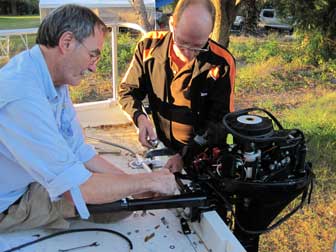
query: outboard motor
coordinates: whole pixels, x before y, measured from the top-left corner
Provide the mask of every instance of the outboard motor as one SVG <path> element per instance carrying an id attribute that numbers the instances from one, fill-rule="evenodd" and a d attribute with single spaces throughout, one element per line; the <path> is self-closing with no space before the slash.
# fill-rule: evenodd
<path id="1" fill-rule="evenodd" d="M 221 209 L 216 208 L 225 222 L 232 224 L 234 233 L 248 252 L 254 252 L 258 251 L 259 234 L 267 232 L 281 224 L 302 206 L 312 184 L 314 175 L 311 170 L 311 164 L 305 161 L 307 148 L 303 132 L 297 129 L 284 129 L 277 119 L 267 111 L 256 107 L 225 114 L 221 125 L 213 125 L 203 137 L 198 136 L 194 139 L 196 143 L 202 142 L 204 152 L 198 153 L 189 164 L 187 172 L 196 176 L 206 175 L 211 178 L 213 190 L 219 192 L 226 201 L 222 205 Z M 272 222 L 287 205 L 300 195 L 301 193 L 301 203 L 275 223 L 269 227 Z M 227 141 L 227 135 L 231 136 L 231 143 Z M 260 111 L 268 117 L 259 115 Z M 233 218 L 228 218 L 228 212 Z M 188 154 L 189 158 L 193 155 Z"/>

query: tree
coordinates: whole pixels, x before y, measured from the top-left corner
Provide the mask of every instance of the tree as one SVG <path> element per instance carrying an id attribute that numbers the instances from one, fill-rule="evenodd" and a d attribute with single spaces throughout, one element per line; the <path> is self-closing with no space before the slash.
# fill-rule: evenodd
<path id="1" fill-rule="evenodd" d="M 39 10 L 38 5 L 39 0 L 0 0 L 0 14 L 22 15 L 31 14 L 38 14 Z"/>
<path id="2" fill-rule="evenodd" d="M 230 29 L 234 21 L 238 11 L 241 1 L 239 0 L 212 0 L 216 10 L 216 15 L 213 33 L 212 34 L 212 39 L 226 47 L 228 47 L 229 43 L 229 41 Z"/>
<path id="3" fill-rule="evenodd" d="M 144 27 L 147 32 L 153 28 L 151 24 L 149 23 L 148 18 L 148 17 L 145 5 L 143 0 L 132 0 L 131 2 L 133 7 L 136 12 L 137 16 L 138 14 L 139 24 L 143 27 Z"/>
<path id="4" fill-rule="evenodd" d="M 308 41 L 310 48 L 314 48 L 316 55 L 320 54 L 325 59 L 332 58 L 336 58 L 336 0 L 298 0 L 294 1 L 288 0 L 281 0 L 277 1 L 274 1 L 274 6 L 278 9 L 281 14 L 293 17 L 293 22 L 298 31 L 304 36 L 304 41 Z"/>
<path id="5" fill-rule="evenodd" d="M 258 10 L 256 6 L 256 0 L 246 0 L 244 1 L 245 13 L 244 33 L 253 35 L 257 34 L 258 13 Z"/>
<path id="6" fill-rule="evenodd" d="M 32 14 L 38 13 L 39 11 L 39 0 L 24 0 L 23 2 L 25 3 L 26 9 L 27 14 L 31 15 Z"/>
<path id="7" fill-rule="evenodd" d="M 16 0 L 12 0 L 10 1 L 11 5 L 11 14 L 13 15 L 17 15 L 17 1 Z"/>
<path id="8" fill-rule="evenodd" d="M 336 0 L 312 0 L 308 1 L 304 0 L 291 1 L 287 0 L 281 0 L 275 3 L 281 13 L 289 15 L 293 17 L 293 20 L 298 28 L 309 31 L 319 29 L 326 35 L 330 38 L 335 38 L 336 34 Z"/>

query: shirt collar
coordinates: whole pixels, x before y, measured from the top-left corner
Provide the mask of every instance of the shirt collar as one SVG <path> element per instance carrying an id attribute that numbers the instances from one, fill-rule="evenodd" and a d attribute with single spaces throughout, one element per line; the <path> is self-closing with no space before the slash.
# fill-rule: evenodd
<path id="1" fill-rule="evenodd" d="M 39 45 L 35 45 L 30 51 L 30 54 L 33 60 L 33 61 L 40 72 L 42 77 L 43 88 L 44 88 L 47 99 L 51 101 L 58 97 L 57 96 L 57 92 L 53 82 L 47 65 Z"/>

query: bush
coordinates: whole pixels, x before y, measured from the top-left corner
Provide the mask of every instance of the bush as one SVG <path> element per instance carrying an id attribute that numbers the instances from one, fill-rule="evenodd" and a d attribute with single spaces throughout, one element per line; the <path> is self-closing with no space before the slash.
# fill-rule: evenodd
<path id="1" fill-rule="evenodd" d="M 100 74 L 96 73 L 92 73 L 87 76 L 82 80 L 78 86 L 69 86 L 71 99 L 72 99 L 73 103 L 79 103 L 96 101 L 105 100 L 112 97 L 112 87 L 110 77 Z"/>
<path id="2" fill-rule="evenodd" d="M 230 43 L 230 50 L 239 62 L 240 60 L 245 62 L 249 64 L 253 64 L 263 62 L 261 61 L 266 61 L 275 56 L 283 58 L 286 62 L 290 62 L 293 58 L 293 54 L 294 50 L 292 50 L 291 43 L 287 42 L 281 41 L 280 37 L 274 35 L 270 35 L 264 39 L 258 38 L 254 38 L 242 39 L 237 43 L 234 41 Z"/>
<path id="3" fill-rule="evenodd" d="M 322 64 L 329 59 L 331 55 L 329 49 L 328 43 L 325 41 L 324 37 L 321 32 L 317 31 L 310 33 L 304 33 L 298 34 L 298 39 L 300 44 L 298 49 L 302 52 L 300 59 L 305 64 L 310 64 L 317 65 Z"/>
<path id="4" fill-rule="evenodd" d="M 118 62 L 118 76 L 123 76 L 132 58 L 139 37 L 133 36 L 129 33 L 119 33 L 118 38 L 118 48 L 117 52 Z M 109 42 L 112 38 L 108 37 L 106 42 L 102 51 L 101 58 L 97 66 L 97 73 L 109 74 L 111 73 L 112 65 L 112 59 L 111 55 L 112 55 L 111 43 Z"/>

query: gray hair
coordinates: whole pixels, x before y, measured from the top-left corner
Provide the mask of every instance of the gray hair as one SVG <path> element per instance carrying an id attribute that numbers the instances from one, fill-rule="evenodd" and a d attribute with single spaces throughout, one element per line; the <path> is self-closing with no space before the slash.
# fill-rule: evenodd
<path id="1" fill-rule="evenodd" d="M 104 23 L 93 11 L 88 8 L 81 6 L 72 4 L 68 4 L 59 7 L 47 15 L 43 20 L 39 27 L 37 35 L 36 42 L 38 44 L 44 45 L 48 47 L 56 47 L 62 34 L 66 32 L 72 32 L 76 40 L 82 42 L 86 38 L 94 34 L 94 29 L 96 25 L 100 26 L 103 32 L 107 33 L 109 30 Z"/>

